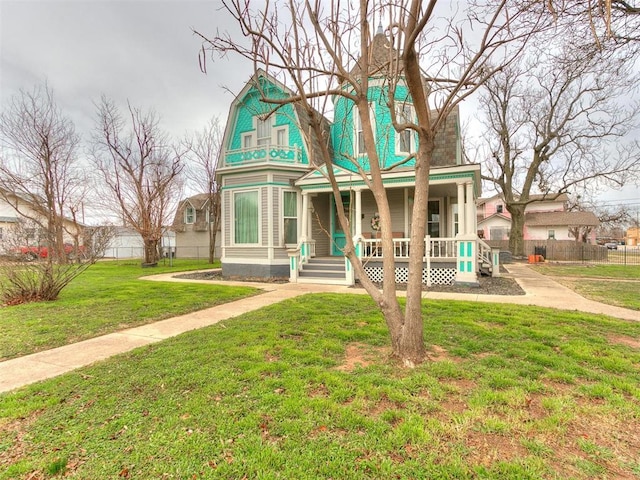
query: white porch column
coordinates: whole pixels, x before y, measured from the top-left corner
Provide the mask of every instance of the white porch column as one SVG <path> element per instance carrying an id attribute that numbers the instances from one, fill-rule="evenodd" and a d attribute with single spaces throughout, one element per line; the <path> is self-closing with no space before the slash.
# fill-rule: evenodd
<path id="1" fill-rule="evenodd" d="M 359 189 L 355 191 L 355 237 L 360 237 L 362 234 L 362 206 L 361 193 L 363 192 Z"/>
<path id="2" fill-rule="evenodd" d="M 466 225 L 465 191 L 463 183 L 457 183 L 457 194 L 458 216 L 458 235 L 463 235 L 467 232 Z"/>
<path id="3" fill-rule="evenodd" d="M 477 235 L 473 234 L 466 234 L 456 236 L 457 253 L 456 272 L 455 283 L 464 284 L 478 285 L 477 273 Z"/>
<path id="4" fill-rule="evenodd" d="M 302 207 L 301 230 L 301 236 L 300 240 L 303 242 L 308 239 L 309 229 L 308 225 L 309 221 L 309 194 L 306 192 L 302 192 Z"/>
<path id="5" fill-rule="evenodd" d="M 477 220 L 474 214 L 474 206 L 475 204 L 473 188 L 473 183 L 469 181 L 466 185 L 466 210 L 465 214 L 467 225 L 465 231 L 468 234 L 477 234 L 477 228 L 475 227 Z"/>
<path id="6" fill-rule="evenodd" d="M 356 254 L 360 259 L 362 256 L 362 202 L 361 195 L 362 191 L 358 188 L 355 192 L 355 227 L 353 240 L 355 245 Z M 348 279 L 351 283 L 349 284 L 353 285 L 355 280 L 354 273 L 352 272 Z M 347 265 L 348 269 L 352 266 L 351 265 Z"/>

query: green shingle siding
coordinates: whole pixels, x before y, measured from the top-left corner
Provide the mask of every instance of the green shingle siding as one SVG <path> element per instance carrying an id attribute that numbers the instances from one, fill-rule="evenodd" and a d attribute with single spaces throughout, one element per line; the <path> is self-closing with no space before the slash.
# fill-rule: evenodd
<path id="1" fill-rule="evenodd" d="M 255 133 L 254 122 L 254 116 L 267 113 L 278 107 L 260 101 L 260 92 L 254 87 L 249 89 L 243 98 L 238 102 L 233 133 L 227 146 L 227 150 L 242 150 L 242 136 L 246 133 Z M 288 125 L 289 129 L 288 146 L 293 147 L 299 147 L 301 151 L 301 159 L 288 158 L 292 156 L 286 152 L 279 156 L 284 161 L 291 162 L 296 160 L 308 165 L 308 157 L 294 110 L 293 105 L 284 105 L 275 112 L 273 127 Z M 284 98 L 285 94 L 275 86 L 263 83 L 263 87 L 270 98 Z M 236 164 L 235 157 L 232 164 Z M 243 160 L 238 159 L 238 164 Z"/>

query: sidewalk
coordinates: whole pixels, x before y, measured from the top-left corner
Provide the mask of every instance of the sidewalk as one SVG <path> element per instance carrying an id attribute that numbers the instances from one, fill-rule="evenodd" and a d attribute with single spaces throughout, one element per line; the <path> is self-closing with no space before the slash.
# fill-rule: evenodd
<path id="1" fill-rule="evenodd" d="M 205 327 L 236 316 L 291 298 L 309 293 L 333 292 L 338 293 L 367 294 L 364 290 L 341 286 L 305 284 L 274 284 L 239 282 L 223 282 L 227 284 L 255 286 L 262 289 L 264 293 L 225 304 L 72 344 L 10 360 L 0 363 L 0 392 L 5 392 L 70 371 L 130 350 L 175 336 L 187 331 Z M 607 305 L 585 299 L 571 290 L 521 264 L 510 264 L 505 267 L 527 294 L 519 296 L 484 295 L 434 292 L 425 292 L 424 299 L 443 299 L 533 305 L 607 315 L 623 319 L 640 321 L 640 312 Z M 161 281 L 212 283 L 208 280 L 197 280 L 175 279 L 173 273 L 148 277 L 148 280 Z"/>

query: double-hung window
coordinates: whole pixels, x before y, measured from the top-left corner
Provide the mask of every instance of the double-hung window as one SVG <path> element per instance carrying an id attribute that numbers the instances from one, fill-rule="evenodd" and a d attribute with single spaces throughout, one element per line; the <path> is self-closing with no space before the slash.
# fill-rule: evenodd
<path id="1" fill-rule="evenodd" d="M 258 229 L 259 227 L 259 217 L 258 190 L 254 191 L 248 191 L 234 192 L 233 198 L 234 226 L 234 244 L 257 244 L 259 239 Z"/>
<path id="2" fill-rule="evenodd" d="M 427 234 L 431 237 L 440 237 L 440 200 L 429 200 L 428 202 L 427 219 Z"/>
<path id="3" fill-rule="evenodd" d="M 185 212 L 185 218 L 184 223 L 187 224 L 191 224 L 195 223 L 196 213 L 195 208 L 190 205 L 186 207 Z"/>
<path id="4" fill-rule="evenodd" d="M 283 214 L 284 236 L 284 244 L 297 244 L 298 238 L 297 239 L 298 232 L 297 211 L 298 197 L 297 192 L 289 191 L 283 191 Z"/>
<path id="5" fill-rule="evenodd" d="M 354 107 L 353 110 L 353 114 L 355 130 L 355 144 L 354 153 L 357 155 L 366 155 L 366 147 L 364 137 L 364 129 L 360 115 L 358 109 Z M 375 113 L 374 104 L 369 104 L 369 116 L 371 124 L 371 127 L 375 137 L 376 126 L 375 121 Z"/>
<path id="6" fill-rule="evenodd" d="M 257 147 L 268 147 L 271 143 L 271 137 L 272 117 L 271 116 L 264 118 L 256 117 L 256 127 Z"/>
<path id="7" fill-rule="evenodd" d="M 253 145 L 253 137 L 252 133 L 246 133 L 242 135 L 242 148 L 246 150 L 252 149 Z"/>
<path id="8" fill-rule="evenodd" d="M 407 128 L 401 131 L 396 131 L 396 152 L 399 154 L 408 154 L 415 153 L 416 149 L 414 134 L 412 129 Z M 411 104 L 404 103 L 396 106 L 396 119 L 399 124 L 406 124 L 414 123 L 414 110 Z"/>
<path id="9" fill-rule="evenodd" d="M 276 129 L 276 145 L 279 147 L 284 147 L 288 146 L 288 135 L 287 128 L 285 127 L 280 127 Z"/>

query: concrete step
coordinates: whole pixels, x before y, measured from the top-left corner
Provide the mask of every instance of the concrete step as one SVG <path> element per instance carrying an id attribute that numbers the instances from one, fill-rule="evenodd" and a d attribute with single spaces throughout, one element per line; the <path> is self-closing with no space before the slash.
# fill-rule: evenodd
<path id="1" fill-rule="evenodd" d="M 344 264 L 340 265 L 332 264 L 308 263 L 307 264 L 303 264 L 302 269 L 308 271 L 337 271 L 344 272 L 345 268 Z"/>
<path id="2" fill-rule="evenodd" d="M 311 283 L 315 282 L 322 283 L 330 283 L 343 284 L 345 281 L 345 269 L 344 258 L 340 257 L 315 257 L 310 259 L 307 263 L 303 264 L 299 276 L 299 281 Z"/>
<path id="3" fill-rule="evenodd" d="M 299 272 L 299 277 L 308 278 L 340 278 L 345 279 L 345 271 L 308 271 L 304 269 Z"/>
<path id="4" fill-rule="evenodd" d="M 307 265 L 313 265 L 317 264 L 326 265 L 344 265 L 344 258 L 340 257 L 314 257 L 309 259 Z"/>

